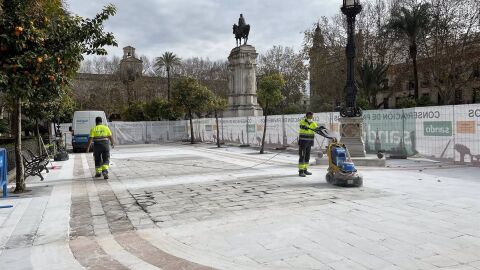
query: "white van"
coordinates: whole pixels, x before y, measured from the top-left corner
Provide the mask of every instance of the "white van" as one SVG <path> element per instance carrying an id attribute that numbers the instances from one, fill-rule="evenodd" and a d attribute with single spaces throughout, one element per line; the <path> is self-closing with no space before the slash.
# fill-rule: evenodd
<path id="1" fill-rule="evenodd" d="M 70 130 L 72 133 L 72 146 L 74 152 L 85 151 L 87 146 L 90 130 L 96 125 L 95 121 L 96 117 L 102 117 L 102 123 L 106 125 L 108 124 L 106 116 L 104 111 L 75 111 L 73 118 L 72 126 Z"/>

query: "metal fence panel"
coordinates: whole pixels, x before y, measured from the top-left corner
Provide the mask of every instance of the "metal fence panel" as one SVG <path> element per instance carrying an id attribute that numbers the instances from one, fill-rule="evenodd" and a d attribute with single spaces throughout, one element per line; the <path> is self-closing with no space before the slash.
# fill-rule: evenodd
<path id="1" fill-rule="evenodd" d="M 418 155 L 438 160 L 472 164 L 480 167 L 480 104 L 422 107 L 403 109 L 373 110 L 364 111 L 364 124 L 363 137 L 367 153 L 375 153 L 380 150 L 392 154 L 404 152 L 409 156 Z M 110 127 L 118 144 L 129 144 L 160 143 L 172 141 L 181 141 L 190 139 L 190 123 L 186 120 L 174 121 L 142 122 L 111 122 Z M 227 143 L 246 144 L 254 146 L 260 146 L 263 133 L 264 116 L 252 117 L 219 118 L 220 140 Z M 288 146 L 293 147 L 297 146 L 298 128 L 298 123 L 304 114 L 295 115 L 278 115 L 268 116 L 266 139 L 266 146 L 270 148 Z M 193 119 L 193 129 L 196 141 L 216 142 L 216 123 L 214 118 Z M 314 114 L 315 121 L 327 127 L 333 135 L 339 138 L 339 112 L 324 112 Z M 317 136 L 314 150 L 324 149 L 329 142 Z M 66 124 L 61 128 L 70 126 Z"/>

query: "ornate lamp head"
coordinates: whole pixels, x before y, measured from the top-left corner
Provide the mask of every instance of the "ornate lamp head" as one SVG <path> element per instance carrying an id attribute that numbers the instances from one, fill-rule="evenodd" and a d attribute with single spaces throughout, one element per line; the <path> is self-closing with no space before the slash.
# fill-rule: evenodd
<path id="1" fill-rule="evenodd" d="M 341 8 L 342 12 L 348 16 L 353 16 L 359 13 L 362 9 L 362 7 L 360 3 L 360 0 L 343 0 L 343 4 Z"/>
<path id="2" fill-rule="evenodd" d="M 360 5 L 360 0 L 343 0 L 343 6 L 348 8 L 352 7 L 356 5 Z"/>

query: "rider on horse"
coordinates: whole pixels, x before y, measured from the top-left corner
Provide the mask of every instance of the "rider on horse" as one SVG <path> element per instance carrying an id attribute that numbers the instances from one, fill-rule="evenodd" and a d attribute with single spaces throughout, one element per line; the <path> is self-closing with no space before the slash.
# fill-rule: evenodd
<path id="1" fill-rule="evenodd" d="M 241 27 L 245 26 L 246 23 L 244 18 L 242 13 L 241 15 L 240 13 L 240 17 L 238 21 L 238 26 Z"/>
<path id="2" fill-rule="evenodd" d="M 237 43 L 237 47 L 239 44 L 239 40 L 241 45 L 241 38 L 245 39 L 244 40 L 244 44 L 248 43 L 247 42 L 250 29 L 250 25 L 247 25 L 243 16 L 243 14 L 240 14 L 240 17 L 238 21 L 238 26 L 235 24 L 233 27 L 233 34 L 235 34 L 235 36 Z"/>

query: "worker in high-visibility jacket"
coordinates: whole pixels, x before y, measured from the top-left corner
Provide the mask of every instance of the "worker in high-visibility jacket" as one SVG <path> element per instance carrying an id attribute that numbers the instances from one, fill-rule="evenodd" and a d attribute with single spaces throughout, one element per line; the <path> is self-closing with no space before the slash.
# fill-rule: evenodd
<path id="1" fill-rule="evenodd" d="M 107 126 L 102 124 L 102 117 L 96 117 L 96 126 L 91 129 L 86 151 L 88 154 L 92 141 L 94 145 L 93 151 L 95 164 L 95 168 L 96 172 L 95 177 L 99 177 L 103 175 L 105 180 L 109 178 L 108 174 L 110 154 L 110 149 L 109 142 L 113 149 L 114 145 L 114 142 L 111 131 Z"/>
<path id="2" fill-rule="evenodd" d="M 311 175 L 312 173 L 308 171 L 308 167 L 310 158 L 311 149 L 314 144 L 314 138 L 315 134 L 314 130 L 319 126 L 313 119 L 313 112 L 307 112 L 305 118 L 302 119 L 299 124 L 300 126 L 298 143 L 299 147 L 299 162 L 298 166 L 299 170 L 299 176 L 304 177 L 307 175 Z"/>

